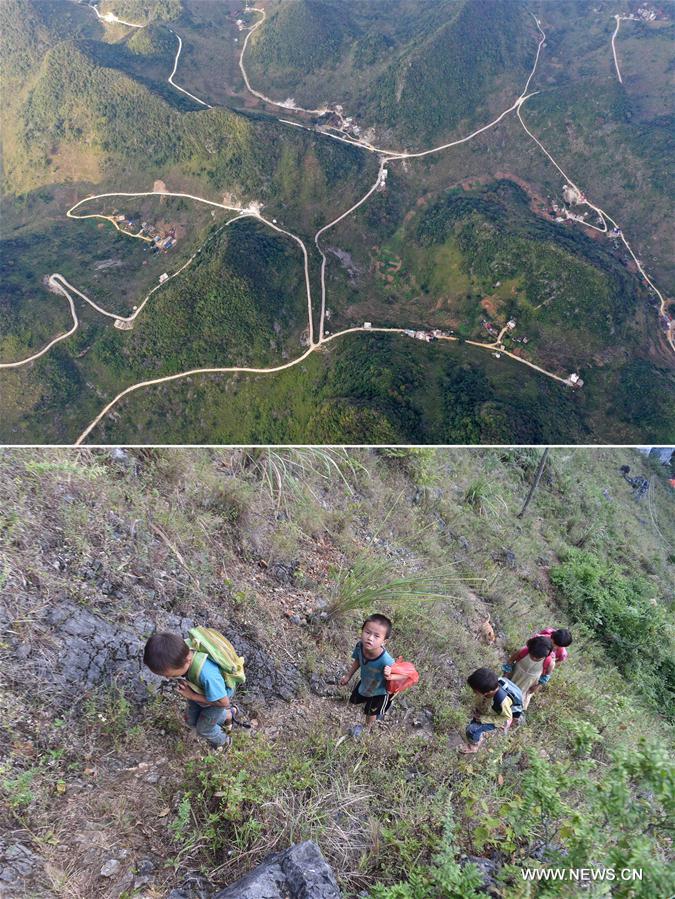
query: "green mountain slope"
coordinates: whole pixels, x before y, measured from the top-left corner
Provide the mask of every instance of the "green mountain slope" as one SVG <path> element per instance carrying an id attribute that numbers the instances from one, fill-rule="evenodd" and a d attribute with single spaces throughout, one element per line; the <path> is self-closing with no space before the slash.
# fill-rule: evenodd
<path id="1" fill-rule="evenodd" d="M 479 6 L 466 0 L 444 0 L 431 4 L 412 4 L 407 0 L 359 5 L 337 0 L 292 0 L 276 6 L 261 29 L 251 39 L 247 65 L 258 84 L 268 95 L 293 95 L 298 102 L 341 102 L 350 115 L 356 115 L 360 124 L 388 130 L 417 146 L 451 132 L 460 122 L 486 118 L 486 112 L 496 108 L 501 93 L 521 85 L 535 53 L 531 19 L 522 3 L 488 0 Z"/>
<path id="2" fill-rule="evenodd" d="M 113 14 L 120 19 L 138 24 L 142 24 L 160 20 L 170 21 L 176 19 L 180 14 L 182 10 L 181 0 L 98 0 L 98 5 L 101 15 Z"/>
<path id="3" fill-rule="evenodd" d="M 335 0 L 295 0 L 278 6 L 270 22 L 270 27 L 265 27 L 255 45 L 255 58 L 265 59 L 265 64 L 277 69 L 296 71 L 300 73 L 311 73 L 323 66 L 337 62 L 357 30 L 352 18 L 350 9 Z"/>
<path id="4" fill-rule="evenodd" d="M 472 2 L 461 3 L 452 21 L 431 32 L 426 40 L 416 39 L 413 45 L 398 54 L 398 59 L 390 64 L 373 86 L 372 97 L 366 108 L 371 109 L 377 121 L 381 121 L 417 144 L 452 131 L 462 120 L 473 120 L 482 115 L 487 120 L 484 110 L 491 109 L 490 94 L 501 87 L 500 81 L 521 78 L 524 84 L 526 70 L 534 55 L 534 43 L 531 37 L 531 22 L 520 4 L 511 0 L 485 0 L 478 5 Z"/>

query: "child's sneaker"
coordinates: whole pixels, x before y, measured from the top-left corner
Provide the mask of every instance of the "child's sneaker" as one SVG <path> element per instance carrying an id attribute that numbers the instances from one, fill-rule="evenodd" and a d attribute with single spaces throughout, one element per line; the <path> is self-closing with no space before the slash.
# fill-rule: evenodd
<path id="1" fill-rule="evenodd" d="M 350 734 L 355 740 L 359 740 L 363 733 L 364 727 L 361 723 L 353 726 L 350 730 Z"/>
<path id="2" fill-rule="evenodd" d="M 232 739 L 228 734 L 224 743 L 218 746 L 212 746 L 212 753 L 224 754 L 228 752 L 232 743 Z"/>

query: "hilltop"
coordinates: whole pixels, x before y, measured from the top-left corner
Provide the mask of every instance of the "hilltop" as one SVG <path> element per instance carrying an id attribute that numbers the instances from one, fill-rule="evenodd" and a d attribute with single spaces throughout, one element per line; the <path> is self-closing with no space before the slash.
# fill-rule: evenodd
<path id="1" fill-rule="evenodd" d="M 179 888 L 194 899 L 234 881 L 266 856 L 304 839 L 316 840 L 339 880 L 344 896 L 383 899 L 477 899 L 484 887 L 511 899 L 524 896 L 519 867 L 641 867 L 644 879 L 612 887 L 620 899 L 651 899 L 674 891 L 667 824 L 672 798 L 673 625 L 672 472 L 631 449 L 554 449 L 525 517 L 518 518 L 541 455 L 538 450 L 149 450 L 13 451 L 0 455 L 3 657 L 5 759 L 0 776 L 5 842 L 0 847 L 0 876 L 18 896 L 165 894 Z M 209 756 L 181 725 L 176 694 L 140 666 L 144 639 L 157 627 L 185 633 L 191 622 L 219 627 L 246 658 L 247 681 L 238 698 L 251 730 L 236 729 L 228 757 Z M 473 703 L 464 680 L 478 665 L 500 666 L 506 655 L 545 624 L 571 628 L 570 657 L 533 701 L 525 726 L 490 742 L 478 760 L 456 753 Z M 416 663 L 421 684 L 396 701 L 384 724 L 364 743 L 343 738 L 357 717 L 337 681 L 348 663 L 364 615 L 377 609 L 394 619 L 390 650 Z M 578 886 L 548 882 L 527 895 L 571 897 Z M 622 464 L 651 484 L 640 500 L 620 473 Z"/>

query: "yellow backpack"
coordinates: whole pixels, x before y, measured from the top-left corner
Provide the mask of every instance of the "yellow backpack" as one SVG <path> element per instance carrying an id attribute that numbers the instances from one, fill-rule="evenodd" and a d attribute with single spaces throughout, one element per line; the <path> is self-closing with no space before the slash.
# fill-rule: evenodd
<path id="1" fill-rule="evenodd" d="M 193 652 L 193 659 L 186 677 L 198 692 L 203 692 L 199 684 L 199 677 L 205 662 L 208 658 L 219 667 L 227 687 L 232 689 L 245 682 L 244 663 L 244 658 L 239 656 L 229 640 L 222 634 L 215 629 L 203 627 L 190 628 L 187 644 Z"/>

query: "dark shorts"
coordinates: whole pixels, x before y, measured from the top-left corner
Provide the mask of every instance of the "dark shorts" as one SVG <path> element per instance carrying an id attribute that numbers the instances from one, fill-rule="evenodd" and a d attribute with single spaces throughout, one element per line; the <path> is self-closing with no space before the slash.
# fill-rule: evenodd
<path id="1" fill-rule="evenodd" d="M 354 689 L 348 701 L 352 704 L 364 704 L 364 715 L 369 716 L 376 715 L 381 718 L 384 716 L 391 702 L 390 694 L 378 695 L 367 697 L 359 693 L 360 681 Z"/>

